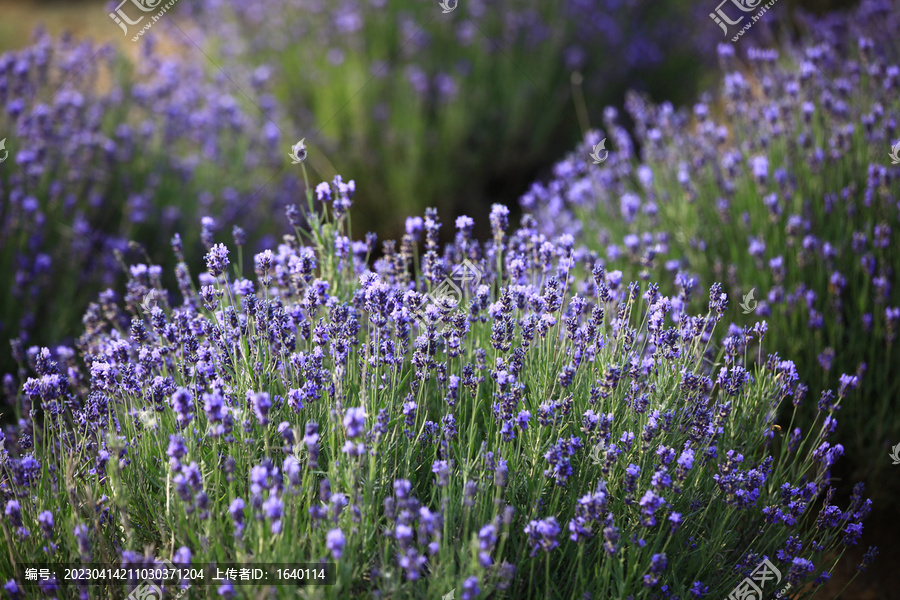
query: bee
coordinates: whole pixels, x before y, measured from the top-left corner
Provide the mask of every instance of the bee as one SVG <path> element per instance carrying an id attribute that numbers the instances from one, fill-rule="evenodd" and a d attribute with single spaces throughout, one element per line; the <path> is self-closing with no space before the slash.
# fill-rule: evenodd
<path id="1" fill-rule="evenodd" d="M 782 431 L 782 429 L 779 425 L 775 424 L 773 425 L 772 426 L 772 431 L 777 433 L 781 433 Z"/>

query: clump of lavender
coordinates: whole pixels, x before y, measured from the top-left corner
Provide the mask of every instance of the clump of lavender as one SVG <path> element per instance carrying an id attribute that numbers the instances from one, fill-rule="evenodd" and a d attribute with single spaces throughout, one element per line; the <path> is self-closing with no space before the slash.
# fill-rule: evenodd
<path id="1" fill-rule="evenodd" d="M 20 389 L 18 405 L 30 407 L 5 441 L 9 456 L 1 465 L 7 528 L 28 530 L 13 541 L 15 556 L 47 560 L 46 534 L 59 546 L 51 560 L 73 562 L 109 557 L 130 564 L 143 560 L 147 544 L 203 565 L 233 557 L 244 562 L 295 563 L 298 556 L 335 563 L 336 586 L 319 588 L 325 597 L 338 598 L 353 585 L 368 595 L 427 595 L 460 587 L 465 597 L 599 597 L 609 593 L 650 599 L 664 590 L 680 597 L 723 597 L 766 556 L 799 588 L 811 592 L 827 579 L 843 546 L 858 544 L 871 505 L 859 487 L 847 507 L 832 503 L 831 471 L 844 448 L 832 442 L 838 399 L 824 397 L 815 427 L 798 429 L 778 415 L 806 392 L 793 362 L 774 354 L 753 364 L 745 351 L 763 329 L 732 326 L 719 332 L 730 298 L 715 284 L 696 314 L 682 296 L 665 296 L 656 284 L 633 282 L 603 268 L 596 254 L 576 248 L 571 237 L 546 238 L 531 217 L 514 229 L 496 208 L 491 240 L 466 239 L 467 253 L 440 247 L 433 235 L 441 225 L 437 210 L 425 214 L 426 252 L 418 253 L 412 240 L 385 243 L 383 256 L 369 262 L 367 244 L 345 255 L 334 240 L 350 236 L 348 213 L 317 201 L 311 188 L 302 221 L 291 208 L 294 233 L 276 250 L 257 254 L 255 283 L 245 279 L 240 262 L 224 263 L 228 248 L 217 246 L 177 267 L 182 297 L 147 315 L 127 303 L 91 306 L 79 349 L 22 349 L 37 377 Z M 450 277 L 466 259 L 481 279 L 459 283 L 460 301 L 449 307 L 426 295 L 438 273 Z M 0 552 L 0 573 L 16 573 L 10 590 L 26 582 Z M 153 266 L 137 265 L 127 287 Z"/>
<path id="2" fill-rule="evenodd" d="M 278 119 L 278 106 L 266 106 L 267 117 L 253 107 L 243 107 L 231 81 L 206 76 L 203 61 L 173 53 L 160 54 L 152 42 L 144 45 L 132 68 L 120 51 L 67 37 L 56 39 L 38 29 L 30 46 L 0 55 L 0 139 L 6 138 L 0 196 L 0 237 L 3 247 L 0 274 L 7 283 L 6 302 L 0 303 L 0 334 L 4 339 L 55 340 L 77 337 L 82 327 L 80 318 L 99 288 L 117 287 L 128 304 L 139 306 L 151 289 L 161 289 L 163 269 L 177 264 L 169 255 L 166 242 L 179 229 L 185 234 L 182 246 L 193 249 L 240 218 L 244 228 L 237 237 L 254 242 L 285 189 L 274 183 L 266 190 L 259 190 L 268 176 L 260 167 L 281 160 L 284 140 L 271 119 Z M 147 257 L 147 253 L 162 265 L 137 270 L 128 289 L 120 289 L 122 257 Z M 28 368 L 25 359 L 4 343 L 0 349 L 0 373 Z M 205 222 L 202 231 L 186 227 L 206 215 L 217 215 Z M 111 294 L 99 309 L 108 310 L 117 297 Z M 246 211 L 250 197 L 259 210 Z"/>
<path id="3" fill-rule="evenodd" d="M 763 362 L 767 350 L 795 359 L 800 377 L 809 383 L 808 393 L 793 399 L 800 407 L 799 424 L 814 427 L 818 397 L 832 387 L 843 418 L 838 431 L 854 464 L 874 480 L 888 461 L 872 459 L 872 447 L 887 450 L 900 440 L 900 420 L 890 404 L 900 391 L 900 354 L 896 350 L 900 308 L 897 182 L 900 170 L 890 162 L 889 151 L 898 140 L 896 96 L 900 58 L 891 42 L 900 26 L 890 2 L 870 0 L 846 16 L 810 20 L 811 36 L 779 50 L 721 45 L 718 52 L 724 76 L 717 92 L 705 94 L 692 110 L 676 111 L 670 103 L 655 105 L 636 93 L 626 99 L 626 109 L 635 124 L 633 137 L 624 130 L 622 117 L 612 108 L 604 116 L 605 133 L 589 132 L 584 145 L 554 168 L 553 181 L 535 184 L 520 200 L 524 209 L 533 213 L 540 232 L 551 238 L 571 234 L 599 256 L 608 271 L 619 270 L 630 279 L 655 280 L 678 306 L 701 307 L 696 286 L 720 283 L 730 302 L 721 308 L 722 318 L 740 328 L 754 327 L 760 341 L 749 347 L 731 336 L 724 338 L 727 353 L 748 353 Z M 605 164 L 593 165 L 589 157 L 592 145 L 607 135 L 614 148 Z"/>

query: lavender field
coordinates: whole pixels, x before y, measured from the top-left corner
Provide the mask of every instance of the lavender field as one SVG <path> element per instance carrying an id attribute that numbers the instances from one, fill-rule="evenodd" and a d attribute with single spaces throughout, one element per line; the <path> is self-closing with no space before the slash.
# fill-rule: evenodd
<path id="1" fill-rule="evenodd" d="M 894 598 L 900 485 L 900 290 L 900 96 L 900 10 L 886 0 L 815 14 L 773 5 L 754 21 L 760 2 L 505 2 L 134 0 L 84 4 L 109 29 L 102 41 L 45 29 L 0 56 L 0 270 L 7 283 L 0 297 L 0 525 L 0 593 L 10 598 L 119 598 L 650 599 Z"/>

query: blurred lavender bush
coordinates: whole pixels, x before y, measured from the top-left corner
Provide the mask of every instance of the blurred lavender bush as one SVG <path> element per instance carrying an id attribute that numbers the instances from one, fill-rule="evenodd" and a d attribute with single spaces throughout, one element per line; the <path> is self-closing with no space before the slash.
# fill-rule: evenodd
<path id="1" fill-rule="evenodd" d="M 730 44 L 718 48 L 724 75 L 718 95 L 706 94 L 690 114 L 667 103 L 655 106 L 636 93 L 629 96 L 625 107 L 636 124 L 633 138 L 626 132 L 615 109 L 605 111 L 606 134 L 594 131 L 572 155 L 555 166 L 553 181 L 535 184 L 520 200 L 524 210 L 533 211 L 545 234 L 573 234 L 629 277 L 653 278 L 670 290 L 686 278 L 695 277 L 704 285 L 722 281 L 731 299 L 728 318 L 743 326 L 762 316 L 768 321 L 771 348 L 795 359 L 802 379 L 811 385 L 804 422 L 811 418 L 817 406 L 833 404 L 827 388 L 859 389 L 843 406 L 841 435 L 859 469 L 871 479 L 890 464 L 887 453 L 900 439 L 897 399 L 900 395 L 900 352 L 895 349 L 900 318 L 900 245 L 897 240 L 900 168 L 891 164 L 889 154 L 898 137 L 900 67 L 897 40 L 900 18 L 890 2 L 865 1 L 853 13 L 800 20 L 809 37 L 780 51 L 748 46 L 743 62 Z M 598 167 L 589 158 L 591 147 L 607 134 L 611 141 L 610 159 Z M 754 292 L 745 305 L 754 313 L 740 307 L 741 299 Z"/>
<path id="2" fill-rule="evenodd" d="M 405 215 L 421 210 L 426 203 L 447 210 L 473 212 L 478 205 L 483 213 L 498 196 L 515 197 L 546 163 L 546 157 L 561 154 L 579 134 L 570 89 L 570 72 L 581 71 L 591 106 L 600 106 L 620 95 L 626 85 L 642 85 L 654 92 L 692 98 L 691 82 L 697 76 L 704 58 L 714 61 L 715 27 L 687 1 L 665 3 L 579 0 L 527 2 L 461 0 L 451 13 L 443 14 L 438 1 L 351 0 L 339 3 L 316 0 L 263 0 L 256 2 L 210 0 L 179 4 L 197 23 L 190 36 L 206 36 L 209 52 L 222 57 L 238 81 L 258 64 L 278 75 L 276 91 L 298 130 L 333 166 L 319 173 L 328 178 L 336 172 L 350 172 L 365 185 L 357 203 L 372 230 L 397 235 Z"/>
<path id="3" fill-rule="evenodd" d="M 766 328 L 717 330 L 729 307 L 720 286 L 713 285 L 700 313 L 689 314 L 690 281 L 668 298 L 653 284 L 626 284 L 619 272 L 605 272 L 594 253 L 574 249 L 572 236 L 545 237 L 532 217 L 510 231 L 506 206 L 495 205 L 490 213 L 492 240 L 473 239 L 473 219 L 457 217 L 454 242 L 441 248 L 436 210 L 410 219 L 403 240 L 385 242 L 383 258 L 369 261 L 374 239 L 352 240 L 348 225 L 353 190 L 340 179 L 306 190 L 308 228 L 299 228 L 301 211 L 291 206 L 286 214 L 296 229 L 278 248 L 254 255 L 255 276 L 246 275 L 225 244 L 212 245 L 196 278 L 177 239 L 179 301 L 141 312 L 134 301 L 157 287 L 146 264 L 132 265 L 123 304 L 105 291 L 86 313 L 78 350 L 31 348 L 26 353 L 32 375 L 17 392 L 17 424 L 0 450 L 0 498 L 9 551 L 0 553 L 0 577 L 13 600 L 38 590 L 22 576 L 21 562 L 100 562 L 146 568 L 162 557 L 184 566 L 228 561 L 282 563 L 334 561 L 337 585 L 313 589 L 316 597 L 438 598 L 459 590 L 461 598 L 722 598 L 767 560 L 779 573 L 759 582 L 768 594 L 789 585 L 792 598 L 808 598 L 826 582 L 844 547 L 857 545 L 871 505 L 858 486 L 846 507 L 833 503 L 829 473 L 844 449 L 829 442 L 836 407 L 823 404 L 812 427 L 794 430 L 780 410 L 803 394 L 793 363 L 773 355 L 747 370 Z M 429 296 L 462 266 L 475 275 L 444 302 Z M 208 596 L 235 597 L 239 591 L 228 582 L 204 588 Z M 69 594 L 98 597 L 104 588 L 68 584 Z M 239 588 L 241 597 L 261 597 L 262 588 Z M 872 549 L 859 567 L 864 571 L 876 552 Z"/>
<path id="4" fill-rule="evenodd" d="M 56 40 L 39 31 L 33 46 L 0 56 L 0 137 L 5 137 L 9 157 L 0 167 L 0 273 L 7 286 L 0 298 L 0 335 L 6 339 L 22 336 L 14 345 L 19 349 L 30 339 L 56 342 L 78 334 L 80 317 L 99 286 L 109 286 L 124 279 L 122 254 L 129 252 L 129 240 L 139 242 L 132 255 L 164 258 L 169 238 L 179 225 L 208 215 L 207 230 L 227 229 L 239 218 L 251 242 L 284 193 L 288 179 L 256 194 L 274 168 L 284 163 L 284 144 L 275 128 L 255 109 L 245 110 L 228 80 L 207 78 L 201 66 L 173 56 L 159 56 L 149 38 L 141 47 L 142 57 L 133 65 L 112 49 L 64 38 Z M 190 249 L 200 243 L 200 231 L 187 231 L 183 243 Z M 260 83 L 261 104 L 277 115 L 274 102 Z M 0 349 L 0 369 L 9 369 L 9 345 Z"/>

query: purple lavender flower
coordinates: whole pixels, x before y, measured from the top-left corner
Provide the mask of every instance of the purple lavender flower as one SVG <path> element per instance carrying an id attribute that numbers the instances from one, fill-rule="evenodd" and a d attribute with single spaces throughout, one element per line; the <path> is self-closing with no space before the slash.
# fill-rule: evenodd
<path id="1" fill-rule="evenodd" d="M 684 480 L 688 471 L 690 471 L 694 463 L 694 454 L 693 450 L 689 448 L 685 448 L 682 452 L 677 461 L 676 472 L 676 478 L 680 481 Z"/>
<path id="2" fill-rule="evenodd" d="M 54 521 L 53 514 L 49 511 L 42 511 L 38 516 L 38 521 L 41 527 L 45 539 L 51 539 L 53 535 Z"/>
<path id="3" fill-rule="evenodd" d="M 357 408 L 349 408 L 345 413 L 343 420 L 343 425 L 348 438 L 353 439 L 363 435 L 365 428 L 365 422 L 366 414 L 364 408 L 361 407 Z"/>
<path id="4" fill-rule="evenodd" d="M 318 468 L 319 444 L 318 425 L 313 421 L 311 421 L 306 424 L 305 433 L 303 440 L 309 454 L 309 467 L 313 469 Z"/>
<path id="5" fill-rule="evenodd" d="M 206 262 L 209 273 L 214 277 L 219 277 L 225 270 L 229 264 L 228 251 L 224 244 L 217 244 L 212 246 L 206 256 Z"/>
<path id="6" fill-rule="evenodd" d="M 189 566 L 191 563 L 192 554 L 189 548 L 182 546 L 173 554 L 172 562 L 176 565 L 181 566 Z"/>
<path id="7" fill-rule="evenodd" d="M 793 585 L 797 585 L 810 573 L 814 572 L 815 568 L 814 564 L 807 559 L 797 557 L 792 560 L 791 565 L 785 578 L 787 582 Z"/>
<path id="8" fill-rule="evenodd" d="M 463 590 L 461 596 L 461 600 L 472 600 L 480 595 L 481 591 L 478 585 L 479 581 L 476 576 L 469 576 L 463 583 Z"/>
<path id="9" fill-rule="evenodd" d="M 853 375 L 842 374 L 839 379 L 840 383 L 840 386 L 838 394 L 838 398 L 841 399 L 846 397 L 848 392 L 858 387 L 859 379 L 857 376 Z"/>
<path id="10" fill-rule="evenodd" d="M 766 155 L 758 155 L 749 159 L 749 164 L 754 177 L 758 183 L 762 184 L 766 182 L 768 175 L 769 164 Z"/>
<path id="11" fill-rule="evenodd" d="M 244 518 L 245 502 L 240 498 L 236 498 L 231 503 L 229 507 L 229 515 L 231 516 L 235 531 L 235 537 L 241 537 L 244 527 Z"/>
<path id="12" fill-rule="evenodd" d="M 715 282 L 710 289 L 709 311 L 720 317 L 722 316 L 727 308 L 727 295 L 722 292 L 721 285 Z"/>
<path id="13" fill-rule="evenodd" d="M 765 240 L 759 238 L 751 237 L 749 244 L 749 255 L 756 257 L 761 257 L 765 253 L 766 247 Z"/>
<path id="14" fill-rule="evenodd" d="M 470 239 L 475 223 L 473 219 L 465 215 L 462 215 L 456 218 L 455 225 L 458 231 L 462 234 L 462 238 L 466 240 Z"/>
<path id="15" fill-rule="evenodd" d="M 504 240 L 506 230 L 508 226 L 509 209 L 506 206 L 498 204 L 493 204 L 489 218 L 495 241 L 500 245 Z"/>
<path id="16" fill-rule="evenodd" d="M 850 523 L 845 527 L 844 532 L 843 543 L 846 545 L 856 545 L 861 537 L 863 529 L 862 523 Z"/>
<path id="17" fill-rule="evenodd" d="M 857 567 L 859 571 L 864 573 L 868 571 L 868 567 L 873 563 L 878 554 L 878 547 L 870 546 L 865 553 L 861 561 Z"/>
<path id="18" fill-rule="evenodd" d="M 523 431 L 527 430 L 531 416 L 530 411 L 523 409 L 517 414 L 516 419 L 516 423 L 519 428 Z"/>
<path id="19" fill-rule="evenodd" d="M 418 408 L 418 404 L 412 400 L 408 400 L 402 404 L 402 412 L 405 417 L 406 426 L 412 428 L 415 424 L 416 412 Z"/>
<path id="20" fill-rule="evenodd" d="M 496 543 L 497 539 L 496 532 L 496 526 L 489 524 L 484 526 L 480 529 L 478 534 L 480 551 L 491 551 Z"/>
<path id="21" fill-rule="evenodd" d="M 424 223 L 422 217 L 415 216 L 417 217 L 407 217 L 405 223 L 405 230 L 407 234 L 412 236 L 416 238 L 420 235 L 423 229 Z"/>
<path id="22" fill-rule="evenodd" d="M 186 512 L 190 514 L 194 510 L 196 503 L 197 495 L 202 492 L 202 477 L 199 467 L 196 462 L 192 462 L 188 465 L 183 467 L 180 472 L 175 475 L 172 480 L 177 494 L 186 505 Z"/>
<path id="23" fill-rule="evenodd" d="M 531 546 L 531 551 L 530 556 L 535 556 L 539 550 L 543 550 L 548 553 L 559 545 L 556 538 L 560 532 L 560 528 L 555 517 L 551 517 L 540 520 L 533 520 L 525 527 L 524 532 L 529 538 L 529 543 Z"/>
<path id="24" fill-rule="evenodd" d="M 224 399 L 216 390 L 210 394 L 204 393 L 202 398 L 204 402 L 204 411 L 209 421 L 215 423 L 222 421 L 225 415 L 224 404 Z"/>
<path id="25" fill-rule="evenodd" d="M 180 388 L 170 397 L 170 403 L 176 414 L 176 418 L 179 426 L 184 427 L 192 420 L 193 400 L 192 394 L 185 388 Z"/>
<path id="26" fill-rule="evenodd" d="M 437 484 L 440 488 L 449 485 L 449 481 L 450 469 L 448 461 L 444 460 L 435 460 L 432 466 L 432 472 L 438 476 Z"/>
<path id="27" fill-rule="evenodd" d="M 270 270 L 274 261 L 274 256 L 271 250 L 266 250 L 255 255 L 254 258 L 255 272 L 261 276 L 265 276 Z"/>
<path id="28" fill-rule="evenodd" d="M 314 193 L 316 198 L 319 202 L 325 203 L 330 200 L 332 196 L 332 192 L 331 185 L 327 182 L 322 182 L 316 185 Z"/>
<path id="29" fill-rule="evenodd" d="M 676 512 L 672 512 L 668 517 L 668 521 L 670 522 L 671 528 L 673 532 L 679 528 L 682 523 L 682 518 L 681 514 Z"/>
<path id="30" fill-rule="evenodd" d="M 24 528 L 21 516 L 21 510 L 19 502 L 15 500 L 9 500 L 6 505 L 4 513 L 9 520 L 12 526 L 17 528 L 17 533 L 20 539 L 28 537 L 30 534 L 28 530 Z"/>
<path id="31" fill-rule="evenodd" d="M 22 590 L 14 579 L 9 579 L 4 585 L 4 589 L 10 597 L 10 600 L 20 600 L 25 597 Z"/>
<path id="32" fill-rule="evenodd" d="M 634 491 L 636 487 L 637 478 L 640 472 L 640 467 L 630 463 L 626 469 L 625 484 L 625 490 L 630 493 Z"/>
<path id="33" fill-rule="evenodd" d="M 709 586 L 705 586 L 701 581 L 694 581 L 690 590 L 691 596 L 696 600 L 701 600 L 707 596 L 709 591 Z"/>
<path id="34" fill-rule="evenodd" d="M 421 570 L 427 561 L 427 557 L 420 555 L 418 551 L 414 548 L 409 548 L 405 553 L 401 554 L 398 560 L 399 566 L 403 569 L 406 580 L 411 581 L 418 580 L 421 576 Z"/>
<path id="35" fill-rule="evenodd" d="M 170 468 L 174 471 L 178 472 L 181 468 L 180 459 L 187 455 L 187 448 L 184 440 L 180 435 L 174 434 L 169 435 L 169 443 L 166 454 L 170 459 Z"/>
<path id="36" fill-rule="evenodd" d="M 665 553 L 654 554 L 651 559 L 650 572 L 643 577 L 644 587 L 654 587 L 659 581 L 659 574 L 667 567 L 667 559 Z"/>
<path id="37" fill-rule="evenodd" d="M 253 411 L 257 419 L 261 425 L 267 425 L 269 421 L 268 417 L 272 404 L 268 393 L 262 392 L 255 392 L 249 389 L 246 395 L 247 400 Z"/>
<path id="38" fill-rule="evenodd" d="M 334 559 L 336 560 L 340 559 L 345 545 L 345 537 L 343 531 L 337 528 L 329 531 L 326 537 L 326 546 L 331 553 Z"/>
<path id="39" fill-rule="evenodd" d="M 83 562 L 89 562 L 91 557 L 91 546 L 88 528 L 83 524 L 79 524 L 74 528 L 73 533 L 77 543 L 79 552 Z"/>
<path id="40" fill-rule="evenodd" d="M 630 193 L 626 193 L 620 197 L 620 211 L 626 223 L 632 223 L 641 205 L 641 200 L 636 194 Z"/>
<path id="41" fill-rule="evenodd" d="M 233 598 L 237 595 L 232 582 L 225 580 L 217 589 L 217 595 L 224 598 L 229 599 Z"/>
<path id="42" fill-rule="evenodd" d="M 653 490 L 647 490 L 639 502 L 641 509 L 641 520 L 643 525 L 647 527 L 655 526 L 657 522 L 655 517 L 655 513 L 666 504 L 666 500 L 661 496 L 657 495 Z"/>
<path id="43" fill-rule="evenodd" d="M 283 512 L 283 502 L 278 496 L 272 495 L 263 503 L 263 510 L 265 517 L 271 521 L 271 531 L 274 535 L 280 533 L 282 525 L 281 519 Z"/>
<path id="44" fill-rule="evenodd" d="M 243 228 L 235 224 L 232 229 L 232 236 L 234 241 L 237 246 L 244 246 L 246 243 L 246 233 Z"/>
<path id="45" fill-rule="evenodd" d="M 509 471 L 507 461 L 503 459 L 498 459 L 494 474 L 494 483 L 499 487 L 506 487 L 507 484 Z"/>
<path id="46" fill-rule="evenodd" d="M 550 465 L 550 469 L 544 471 L 544 476 L 553 478 L 558 485 L 562 486 L 573 472 L 569 458 L 573 456 L 576 450 L 582 447 L 580 438 L 573 436 L 569 439 L 561 439 L 543 455 Z"/>
<path id="47" fill-rule="evenodd" d="M 468 480 L 464 484 L 464 504 L 467 506 L 474 506 L 474 499 L 477 494 L 478 490 L 478 485 L 474 481 Z"/>

